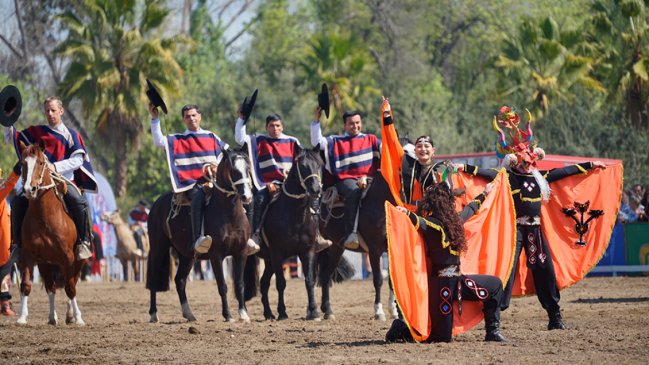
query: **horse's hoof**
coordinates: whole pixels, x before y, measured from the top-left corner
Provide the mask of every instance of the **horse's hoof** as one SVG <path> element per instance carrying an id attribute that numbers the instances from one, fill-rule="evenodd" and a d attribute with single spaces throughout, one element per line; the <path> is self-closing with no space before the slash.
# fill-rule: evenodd
<path id="1" fill-rule="evenodd" d="M 74 324 L 76 324 L 78 326 L 85 326 L 85 321 L 84 323 L 83 319 L 79 318 L 77 319 L 75 319 Z"/>
<path id="2" fill-rule="evenodd" d="M 239 317 L 242 322 L 246 323 L 250 323 L 250 318 L 245 310 L 240 310 L 239 313 Z"/>
<path id="3" fill-rule="evenodd" d="M 27 323 L 26 319 L 25 317 L 21 317 L 17 320 L 17 324 L 24 325 L 28 324 Z"/>
<path id="4" fill-rule="evenodd" d="M 57 324 L 57 320 L 52 320 L 51 318 L 48 322 L 48 325 L 51 325 L 56 326 Z"/>
<path id="5" fill-rule="evenodd" d="M 324 315 L 324 319 L 326 320 L 330 320 L 334 321 L 335 319 L 335 315 L 332 313 L 329 314 L 325 313 Z"/>
<path id="6" fill-rule="evenodd" d="M 381 314 L 375 314 L 374 319 L 380 321 L 386 321 L 386 317 L 384 313 L 379 313 Z"/>
<path id="7" fill-rule="evenodd" d="M 266 320 L 276 320 L 276 317 L 272 314 L 264 314 L 265 321 Z"/>
<path id="8" fill-rule="evenodd" d="M 67 316 L 65 322 L 67 325 L 76 323 L 75 319 L 73 317 L 67 318 Z"/>
<path id="9" fill-rule="evenodd" d="M 159 321 L 159 319 L 157 313 L 153 313 L 155 314 L 151 314 L 150 317 L 149 323 L 158 323 Z"/>
<path id="10" fill-rule="evenodd" d="M 306 320 L 319 321 L 321 320 L 319 313 L 316 311 L 307 311 Z"/>
<path id="11" fill-rule="evenodd" d="M 235 318 L 225 318 L 224 321 L 226 323 L 232 323 L 237 322 L 233 319 Z"/>
<path id="12" fill-rule="evenodd" d="M 283 320 L 288 320 L 289 316 L 288 318 L 288 315 L 284 314 L 282 315 L 280 315 L 278 319 L 278 320 L 282 321 Z"/>

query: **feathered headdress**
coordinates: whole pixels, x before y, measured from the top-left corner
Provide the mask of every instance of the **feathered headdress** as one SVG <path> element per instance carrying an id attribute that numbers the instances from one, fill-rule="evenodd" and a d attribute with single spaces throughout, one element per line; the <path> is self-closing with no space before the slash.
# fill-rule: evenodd
<path id="1" fill-rule="evenodd" d="M 508 155 L 514 155 L 515 159 L 514 164 L 519 165 L 525 162 L 530 165 L 535 166 L 537 160 L 543 158 L 542 154 L 535 151 L 536 145 L 533 141 L 533 134 L 531 125 L 532 121 L 532 117 L 530 111 L 525 109 L 528 120 L 524 130 L 519 128 L 520 120 L 518 113 L 514 109 L 507 106 L 500 107 L 498 115 L 493 117 L 493 128 L 498 132 L 498 139 L 496 143 L 496 152 L 497 156 L 501 162 Z M 506 140 L 509 135 L 509 141 Z M 503 130 L 507 130 L 507 134 Z"/>

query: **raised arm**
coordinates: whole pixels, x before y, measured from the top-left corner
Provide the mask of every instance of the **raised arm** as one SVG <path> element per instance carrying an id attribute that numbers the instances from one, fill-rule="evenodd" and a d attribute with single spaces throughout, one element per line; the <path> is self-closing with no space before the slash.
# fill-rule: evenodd
<path id="1" fill-rule="evenodd" d="M 498 171 L 494 169 L 484 169 L 477 166 L 466 164 L 457 164 L 458 171 L 463 171 L 468 174 L 485 178 L 490 181 L 492 181 L 497 177 Z"/>
<path id="2" fill-rule="evenodd" d="M 587 171 L 596 168 L 605 168 L 604 164 L 598 161 L 593 162 L 587 162 L 574 165 L 566 166 L 562 168 L 557 168 L 550 170 L 545 173 L 545 177 L 548 182 L 553 182 L 569 176 L 571 176 L 580 173 L 587 174 Z"/>
<path id="3" fill-rule="evenodd" d="M 235 142 L 241 146 L 250 141 L 250 137 L 247 135 L 246 131 L 246 127 L 244 119 L 244 115 L 240 112 L 239 111 L 239 115 L 235 125 Z"/>
<path id="4" fill-rule="evenodd" d="M 487 194 L 491 191 L 492 187 L 492 183 L 488 183 L 486 187 L 484 192 L 476 196 L 459 214 L 462 222 L 465 222 L 477 212 L 485 199 Z"/>
<path id="5" fill-rule="evenodd" d="M 310 131 L 311 141 L 312 146 L 320 145 L 320 149 L 324 149 L 326 142 L 325 136 L 324 138 L 321 131 L 320 122 L 320 117 L 323 110 L 318 105 L 315 110 L 315 118 L 311 125 Z"/>
<path id="6" fill-rule="evenodd" d="M 150 124 L 151 126 L 151 130 L 153 141 L 154 146 L 161 148 L 165 148 L 166 144 L 166 140 L 164 135 L 162 133 L 160 124 L 159 113 L 157 109 L 154 105 L 150 103 L 149 106 L 149 111 L 152 119 Z"/>

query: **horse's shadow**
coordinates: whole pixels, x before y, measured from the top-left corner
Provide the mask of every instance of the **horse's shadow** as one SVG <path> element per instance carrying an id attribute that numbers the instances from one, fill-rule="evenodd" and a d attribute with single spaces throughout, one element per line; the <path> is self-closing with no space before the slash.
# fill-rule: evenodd
<path id="1" fill-rule="evenodd" d="M 329 347 L 332 345 L 336 346 L 353 347 L 379 346 L 383 346 L 387 343 L 383 340 L 380 340 L 375 340 L 356 341 L 348 342 L 336 342 L 332 343 L 320 341 L 311 341 L 299 346 L 299 347 L 312 349 L 322 347 Z"/>
<path id="2" fill-rule="evenodd" d="M 634 303 L 645 302 L 649 301 L 649 297 L 625 298 L 608 298 L 600 297 L 598 298 L 579 298 L 575 300 L 571 301 L 571 303 L 590 304 L 615 303 Z"/>

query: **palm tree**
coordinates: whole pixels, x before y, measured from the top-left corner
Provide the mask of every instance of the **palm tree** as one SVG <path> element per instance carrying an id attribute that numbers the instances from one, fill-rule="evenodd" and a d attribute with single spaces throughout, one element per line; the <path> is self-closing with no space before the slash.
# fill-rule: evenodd
<path id="1" fill-rule="evenodd" d="M 333 32 L 328 34 L 315 34 L 310 41 L 310 47 L 307 51 L 307 55 L 300 64 L 305 83 L 310 90 L 319 90 L 320 85 L 323 81 L 330 86 L 330 96 L 333 110 L 331 116 L 337 110 L 357 108 L 361 107 L 359 99 L 370 96 L 375 97 L 381 95 L 379 90 L 375 86 L 372 75 L 376 67 L 366 48 L 357 40 L 350 35 L 341 34 Z M 330 117 L 329 121 L 334 118 Z"/>
<path id="2" fill-rule="evenodd" d="M 98 143 L 115 154 L 107 158 L 113 161 L 113 187 L 119 197 L 126 194 L 127 160 L 129 153 L 139 148 L 138 142 L 144 130 L 141 123 L 141 113 L 147 103 L 145 93 L 144 78 L 149 78 L 164 93 L 173 94 L 178 87 L 182 70 L 173 57 L 176 40 L 161 38 L 159 30 L 168 13 L 161 0 L 86 0 L 59 16 L 69 33 L 66 40 L 57 47 L 57 52 L 70 58 L 70 65 L 59 88 L 62 96 L 66 101 L 77 99 L 82 103 L 86 118 L 97 116 L 95 134 Z"/>
<path id="3" fill-rule="evenodd" d="M 602 67 L 598 68 L 598 76 L 607 87 L 609 94 L 609 100 L 623 102 L 628 117 L 637 125 L 649 126 L 649 28 L 647 7 L 642 0 L 609 0 L 595 2 L 591 7 L 591 13 L 590 22 L 592 26 L 591 34 L 597 45 L 595 52 L 596 56 L 601 58 Z"/>
<path id="4" fill-rule="evenodd" d="M 553 98 L 570 100 L 574 95 L 570 89 L 575 85 L 579 84 L 600 92 L 604 92 L 603 86 L 591 75 L 594 61 L 591 57 L 577 54 L 576 50 L 580 50 L 583 45 L 583 41 L 577 31 L 561 31 L 553 18 L 547 17 L 539 23 L 530 19 L 525 20 L 519 25 L 518 32 L 515 36 L 505 36 L 504 43 L 495 65 L 500 71 L 500 82 L 503 89 L 499 97 L 508 96 L 515 93 L 522 93 L 526 101 L 536 113 L 540 117 L 546 114 Z"/>

